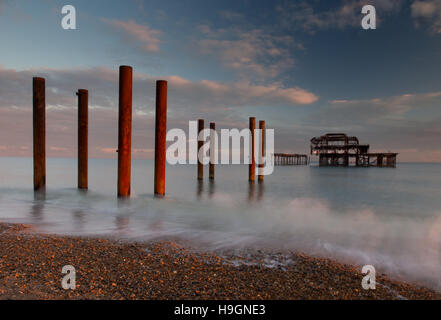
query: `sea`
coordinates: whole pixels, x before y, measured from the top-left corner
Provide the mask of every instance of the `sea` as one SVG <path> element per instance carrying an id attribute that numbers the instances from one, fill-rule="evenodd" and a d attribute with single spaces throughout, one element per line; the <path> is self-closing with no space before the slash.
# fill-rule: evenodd
<path id="1" fill-rule="evenodd" d="M 0 222 L 30 224 L 41 232 L 62 235 L 107 237 L 124 241 L 147 241 L 180 239 L 200 250 L 246 252 L 250 250 L 266 250 L 282 252 L 300 252 L 313 256 L 325 257 L 361 266 L 368 264 L 398 279 L 420 283 L 441 291 L 441 164 L 423 163 L 398 163 L 396 168 L 318 167 L 316 163 L 306 166 L 276 166 L 273 174 L 266 176 L 263 183 L 248 183 L 248 165 L 218 165 L 215 169 L 215 181 L 208 180 L 207 165 L 203 182 L 197 181 L 197 169 L 195 165 L 166 165 L 166 197 L 158 198 L 153 196 L 154 160 L 132 160 L 131 198 L 117 199 L 117 159 L 89 159 L 89 191 L 77 190 L 77 159 L 47 158 L 47 187 L 45 193 L 33 192 L 33 158 L 4 158 L 0 160 Z"/>

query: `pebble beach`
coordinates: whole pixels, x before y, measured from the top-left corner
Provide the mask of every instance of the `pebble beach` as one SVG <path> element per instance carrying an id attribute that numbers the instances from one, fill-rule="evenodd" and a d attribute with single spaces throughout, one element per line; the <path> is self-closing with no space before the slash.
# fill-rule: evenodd
<path id="1" fill-rule="evenodd" d="M 362 276 L 360 267 L 340 263 L 327 259 L 312 257 L 299 253 L 289 253 L 290 263 L 284 266 L 270 266 L 260 263 L 256 254 L 255 263 L 251 263 L 253 258 L 248 257 L 244 263 L 236 263 L 239 259 L 213 253 L 198 252 L 176 241 L 158 241 L 146 243 L 124 242 L 109 239 L 59 236 L 38 233 L 30 226 L 14 224 L 0 224 L 0 299 L 115 299 L 119 300 L 170 299 L 174 300 L 185 299 L 318 299 L 441 299 L 441 293 L 415 284 L 406 283 L 391 279 L 377 270 L 377 285 L 375 290 L 364 290 L 361 285 Z M 61 282 L 64 275 L 61 270 L 66 265 L 75 266 L 76 276 L 76 290 L 66 290 L 62 288 Z"/>

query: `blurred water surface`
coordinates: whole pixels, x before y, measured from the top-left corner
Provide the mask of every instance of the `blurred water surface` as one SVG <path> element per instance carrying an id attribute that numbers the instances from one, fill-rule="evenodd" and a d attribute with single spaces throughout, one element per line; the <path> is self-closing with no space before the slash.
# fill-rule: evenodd
<path id="1" fill-rule="evenodd" d="M 276 167 L 273 174 L 266 177 L 263 184 L 248 184 L 248 166 L 216 166 L 216 181 L 210 182 L 206 171 L 206 179 L 200 184 L 196 179 L 196 167 L 191 165 L 167 166 L 166 197 L 162 199 L 153 198 L 153 160 L 134 160 L 132 170 L 132 196 L 129 200 L 119 201 L 116 196 L 116 160 L 91 159 L 89 165 L 89 191 L 83 192 L 76 190 L 76 159 L 47 159 L 47 189 L 45 194 L 34 194 L 32 186 L 32 158 L 0 158 L 0 221 L 32 224 L 44 232 L 68 235 L 98 235 L 124 239 L 149 240 L 176 237 L 185 239 L 206 250 L 225 249 L 266 248 L 297 250 L 310 254 L 324 256 L 361 264 L 371 264 L 398 276 L 422 281 L 435 288 L 441 289 L 441 164 L 398 164 L 397 168 L 319 168 L 315 166 L 290 166 Z"/>

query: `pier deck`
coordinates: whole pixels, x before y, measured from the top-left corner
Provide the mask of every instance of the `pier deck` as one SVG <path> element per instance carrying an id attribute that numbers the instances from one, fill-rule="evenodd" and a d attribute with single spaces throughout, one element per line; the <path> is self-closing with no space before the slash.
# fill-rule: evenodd
<path id="1" fill-rule="evenodd" d="M 329 133 L 319 137 L 315 137 L 311 139 L 311 155 L 319 155 L 319 166 L 341 166 L 345 167 L 349 166 L 364 167 L 370 167 L 374 166 L 379 167 L 396 167 L 396 160 L 398 153 L 389 152 L 379 153 L 369 153 L 370 144 L 360 144 L 358 138 L 349 136 L 343 133 Z"/>

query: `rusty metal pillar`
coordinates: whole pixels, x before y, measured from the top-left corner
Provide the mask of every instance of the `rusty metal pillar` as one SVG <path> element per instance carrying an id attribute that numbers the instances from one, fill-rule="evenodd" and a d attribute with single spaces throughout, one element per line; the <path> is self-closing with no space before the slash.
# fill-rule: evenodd
<path id="1" fill-rule="evenodd" d="M 166 145 L 167 123 L 167 81 L 163 80 L 158 80 L 156 83 L 156 102 L 155 125 L 155 164 L 154 187 L 154 193 L 158 196 L 164 196 L 165 192 L 165 184 L 166 162 Z"/>
<path id="2" fill-rule="evenodd" d="M 255 131 L 255 127 L 256 121 L 255 117 L 250 117 L 249 120 L 249 128 L 251 136 L 250 143 L 251 143 L 250 160 L 251 160 L 249 166 L 249 181 L 254 183 L 255 179 Z"/>
<path id="3" fill-rule="evenodd" d="M 204 128 L 204 121 L 203 119 L 199 119 L 198 122 L 198 137 L 197 160 L 198 158 L 197 164 L 197 179 L 199 180 L 203 180 L 203 165 L 201 161 L 200 163 L 199 156 L 199 152 L 201 149 L 204 143 L 204 141 L 200 141 L 199 139 L 199 135 Z"/>
<path id="4" fill-rule="evenodd" d="M 78 99 L 78 189 L 88 189 L 88 91 L 84 89 L 79 89 L 77 93 Z"/>
<path id="5" fill-rule="evenodd" d="M 383 165 L 383 157 L 382 155 L 378 155 L 377 158 L 377 165 L 378 167 L 382 167 Z"/>
<path id="6" fill-rule="evenodd" d="M 34 190 L 38 190 L 45 189 L 46 181 L 46 153 L 45 128 L 46 124 L 45 117 L 45 110 L 46 106 L 45 97 L 45 79 L 43 78 L 34 77 L 33 80 L 33 151 L 34 181 Z"/>
<path id="7" fill-rule="evenodd" d="M 118 145 L 118 197 L 126 197 L 130 196 L 131 166 L 131 148 L 132 114 L 132 79 L 133 71 L 131 66 L 120 66 L 119 73 L 119 122 Z"/>
<path id="8" fill-rule="evenodd" d="M 210 180 L 214 180 L 215 176 L 215 166 L 214 162 L 215 158 L 215 152 L 216 154 L 217 150 L 215 150 L 215 138 L 216 140 L 215 133 L 215 124 L 216 123 L 212 122 L 210 123 L 210 153 L 209 172 L 209 178 Z M 213 138 L 211 135 L 214 134 Z"/>
<path id="9" fill-rule="evenodd" d="M 261 146 L 261 154 L 262 160 L 260 161 L 259 168 L 263 169 L 264 167 L 264 163 L 262 163 L 265 156 L 265 121 L 261 120 L 260 122 L 259 120 L 259 128 L 261 131 L 261 142 L 260 140 Z M 258 179 L 259 182 L 263 182 L 264 180 L 264 175 L 259 172 Z"/>

